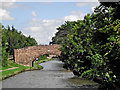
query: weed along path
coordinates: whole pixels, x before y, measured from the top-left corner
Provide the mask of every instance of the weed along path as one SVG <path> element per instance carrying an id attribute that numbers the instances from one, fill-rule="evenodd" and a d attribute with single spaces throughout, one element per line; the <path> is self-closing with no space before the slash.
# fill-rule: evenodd
<path id="1" fill-rule="evenodd" d="M 96 83 L 91 82 L 93 81 L 87 81 L 86 79 L 87 84 L 91 84 L 91 86 L 88 85 L 84 86 L 85 82 L 84 84 L 82 83 L 78 84 L 80 83 L 74 79 L 77 79 L 74 77 L 73 73 L 62 68 L 63 67 L 63 63 L 62 62 L 57 60 L 58 59 L 53 59 L 55 60 L 49 61 L 41 64 L 39 65 L 43 66 L 43 69 L 41 70 L 30 71 L 24 72 L 14 76 L 2 81 L 2 88 L 65 88 L 82 87 L 90 87 L 95 88 L 97 87 Z M 84 81 L 80 80 L 78 80 L 82 82 Z"/>

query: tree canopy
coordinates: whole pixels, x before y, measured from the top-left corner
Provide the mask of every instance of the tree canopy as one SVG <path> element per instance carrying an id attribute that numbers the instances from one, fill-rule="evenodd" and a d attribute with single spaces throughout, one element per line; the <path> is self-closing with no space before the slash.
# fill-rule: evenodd
<path id="1" fill-rule="evenodd" d="M 57 32 L 55 37 L 53 37 L 53 42 L 58 43 L 56 44 L 61 44 L 62 47 L 59 49 L 63 52 L 61 52 L 60 60 L 61 60 L 65 63 L 64 67 L 71 70 L 75 75 L 80 77 L 85 78 L 91 79 L 101 84 L 101 87 L 108 88 L 106 89 L 117 88 L 115 87 L 120 88 L 120 70 L 119 72 L 120 64 L 120 23 L 119 12 L 116 11 L 120 10 L 119 5 L 120 7 L 119 3 L 107 3 L 101 2 L 101 4 L 95 9 L 94 13 L 86 15 L 84 18 L 84 20 L 79 20 L 75 22 L 72 22 L 66 23 L 57 28 L 58 32 Z M 62 33 L 65 33 L 66 35 L 63 36 L 61 40 L 61 37 L 60 37 Z M 60 39 L 60 43 L 56 41 Z M 100 78 L 100 80 L 97 79 Z"/>
<path id="2" fill-rule="evenodd" d="M 19 33 L 14 27 L 13 25 L 11 29 L 9 25 L 6 29 L 2 24 L 0 30 L 0 31 L 2 34 L 2 38 L 1 36 L 2 42 L 1 40 L 0 45 L 2 45 L 2 66 L 7 66 L 7 60 L 9 55 L 13 55 L 14 51 L 14 49 L 22 48 L 25 47 L 37 45 L 37 43 L 35 39 L 30 36 L 26 37 L 27 36 L 23 35 L 21 31 Z"/>

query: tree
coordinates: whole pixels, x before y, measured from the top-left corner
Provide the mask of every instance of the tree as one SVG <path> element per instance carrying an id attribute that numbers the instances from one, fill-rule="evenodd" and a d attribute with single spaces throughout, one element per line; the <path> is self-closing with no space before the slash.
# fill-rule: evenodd
<path id="1" fill-rule="evenodd" d="M 5 35 L 5 31 L 3 27 L 1 29 L 0 27 L 0 31 L 2 31 L 2 66 L 4 67 L 8 66 L 7 59 L 8 59 L 8 55 L 9 55 L 7 51 L 8 47 L 7 39 Z"/>
<path id="2" fill-rule="evenodd" d="M 60 39 L 62 43 L 60 43 L 62 47 L 59 49 L 63 52 L 61 52 L 60 60 L 61 60 L 65 63 L 65 67 L 68 69 L 72 70 L 74 74 L 80 77 L 85 78 L 92 79 L 96 81 L 100 78 L 101 79 L 99 83 L 101 84 L 101 86 L 107 89 L 116 88 L 120 88 L 120 73 L 118 70 L 120 67 L 120 20 L 118 16 L 118 12 L 115 12 L 118 10 L 119 6 L 117 3 L 115 7 L 111 4 L 110 3 L 107 7 L 103 2 L 100 6 L 96 7 L 95 12 L 90 15 L 91 14 L 86 15 L 84 18 L 84 20 L 80 20 L 70 25 L 72 25 L 70 29 L 68 24 L 67 23 L 68 27 L 62 27 L 61 31 L 63 30 L 62 34 L 63 33 L 67 30 L 71 31 L 71 33 L 67 33 L 66 37 L 67 36 L 65 40 Z M 55 34 L 58 35 L 56 36 L 55 37 L 59 36 L 59 34 Z"/>
<path id="3" fill-rule="evenodd" d="M 65 41 L 66 41 L 67 37 L 67 35 L 72 33 L 72 29 L 73 27 L 72 26 L 77 22 L 73 21 L 66 21 L 64 25 L 63 23 L 60 27 L 57 28 L 58 31 L 52 39 L 52 43 L 51 41 L 50 44 L 60 44 Z"/>
<path id="4" fill-rule="evenodd" d="M 24 36 L 22 33 L 23 32 L 18 32 L 14 27 L 13 25 L 11 30 L 10 26 L 7 27 L 9 28 L 6 28 L 2 25 L 0 25 L 0 32 L 2 33 L 2 37 L 0 39 L 1 43 L 0 41 L 0 49 L 2 53 L 0 53 L 0 54 L 2 58 L 2 60 L 1 59 L 0 61 L 2 61 L 2 63 L 1 65 L 4 67 L 6 67 L 8 65 L 7 61 L 9 54 L 12 55 L 13 55 L 14 51 L 14 49 L 22 48 L 25 47 L 37 45 L 37 43 L 35 39 L 29 36 L 29 37 Z"/>
<path id="5" fill-rule="evenodd" d="M 30 37 L 31 36 L 27 37 L 22 34 L 22 32 L 18 32 L 14 27 L 13 25 L 11 30 L 9 25 L 7 29 L 5 28 L 4 27 L 5 33 L 4 34 L 6 37 L 6 39 L 8 43 L 8 50 L 6 51 L 9 51 L 12 56 L 14 49 L 22 48 L 25 47 L 37 45 L 37 43 L 35 39 Z"/>

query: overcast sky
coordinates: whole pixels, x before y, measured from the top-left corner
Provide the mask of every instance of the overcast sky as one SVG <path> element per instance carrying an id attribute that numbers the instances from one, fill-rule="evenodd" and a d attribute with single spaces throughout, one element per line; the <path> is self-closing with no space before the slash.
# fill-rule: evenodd
<path id="1" fill-rule="evenodd" d="M 57 30 L 56 31 L 56 27 L 60 26 L 62 24 L 66 21 L 71 21 L 82 20 L 87 13 L 92 13 L 94 9 L 94 7 L 98 6 L 100 4 L 96 1 L 98 0 L 94 0 L 94 2 L 89 2 L 89 0 L 84 0 L 80 2 L 16 2 L 16 0 L 8 0 L 13 2 L 5 2 L 0 3 L 0 11 L 0 21 L 6 28 L 8 24 L 9 26 L 14 25 L 17 30 L 21 31 L 24 35 L 28 36 L 29 35 L 34 38 L 35 38 L 39 45 L 40 44 L 49 44 L 49 43 Z"/>

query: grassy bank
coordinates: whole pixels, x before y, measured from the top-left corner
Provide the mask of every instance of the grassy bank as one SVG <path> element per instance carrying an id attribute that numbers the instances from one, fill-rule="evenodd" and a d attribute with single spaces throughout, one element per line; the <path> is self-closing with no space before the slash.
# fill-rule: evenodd
<path id="1" fill-rule="evenodd" d="M 37 61 L 34 61 L 33 64 L 34 67 L 38 67 L 39 69 L 39 64 L 44 62 L 52 60 L 53 59 L 50 59 L 46 58 L 50 55 L 45 54 L 47 55 L 43 55 L 37 58 Z"/>
<path id="2" fill-rule="evenodd" d="M 13 62 L 15 61 L 11 60 L 8 60 L 8 66 L 6 67 L 1 67 L 0 69 L 5 71 L 0 72 L 1 78 L 0 76 L 0 80 L 3 80 L 9 77 L 13 76 L 17 74 L 25 71 L 38 70 L 42 69 L 42 66 L 38 65 L 40 66 L 35 67 L 31 67 L 20 65 Z M 15 69 L 10 69 L 13 68 L 14 68 L 15 66 Z M 8 70 L 9 69 L 11 70 Z"/>
<path id="3" fill-rule="evenodd" d="M 4 70 L 0 72 L 0 76 L 1 74 L 0 79 L 1 80 L 3 80 L 10 77 L 22 72 L 27 71 L 37 70 L 41 70 L 43 67 L 40 65 L 39 64 L 44 62 L 52 60 L 53 59 L 47 59 L 47 56 L 46 58 L 44 57 L 43 59 L 43 55 L 41 59 L 41 57 L 37 60 L 39 61 L 34 61 L 33 66 L 34 67 L 30 67 L 21 65 L 15 63 L 14 60 L 8 60 L 8 66 L 6 67 L 0 67 L 0 70 Z M 13 69 L 11 69 L 12 67 Z M 16 69 L 14 69 L 14 68 L 15 68 Z M 8 69 L 9 69 L 9 70 L 8 71 Z"/>
<path id="4" fill-rule="evenodd" d="M 44 59 L 42 60 L 34 61 L 33 66 L 37 66 L 38 64 L 46 62 L 51 60 L 53 59 Z"/>

